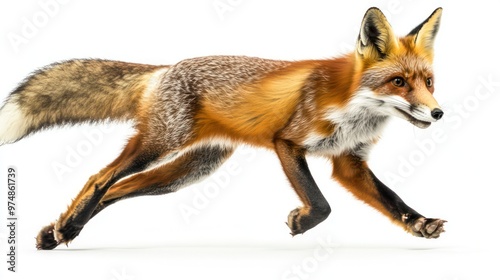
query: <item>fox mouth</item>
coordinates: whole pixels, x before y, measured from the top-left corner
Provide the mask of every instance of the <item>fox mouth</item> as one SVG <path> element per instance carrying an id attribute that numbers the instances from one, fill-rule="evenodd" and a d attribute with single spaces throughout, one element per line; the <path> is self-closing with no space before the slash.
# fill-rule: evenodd
<path id="1" fill-rule="evenodd" d="M 423 121 L 416 118 L 411 115 L 403 110 L 400 109 L 396 107 L 394 108 L 408 121 L 419 128 L 424 129 L 430 126 L 431 124 L 431 122 Z"/>

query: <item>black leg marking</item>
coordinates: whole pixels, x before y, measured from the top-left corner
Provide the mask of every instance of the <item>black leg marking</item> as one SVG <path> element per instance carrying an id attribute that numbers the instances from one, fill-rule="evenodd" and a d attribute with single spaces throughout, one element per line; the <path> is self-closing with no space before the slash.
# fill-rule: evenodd
<path id="1" fill-rule="evenodd" d="M 381 200 L 387 210 L 389 210 L 395 219 L 403 222 L 406 226 L 408 231 L 415 236 L 429 238 L 438 238 L 441 233 L 445 232 L 444 227 L 445 220 L 429 218 L 426 218 L 404 203 L 404 201 L 393 191 L 386 186 L 375 176 L 370 169 L 370 174 L 375 185 L 381 197 Z"/>

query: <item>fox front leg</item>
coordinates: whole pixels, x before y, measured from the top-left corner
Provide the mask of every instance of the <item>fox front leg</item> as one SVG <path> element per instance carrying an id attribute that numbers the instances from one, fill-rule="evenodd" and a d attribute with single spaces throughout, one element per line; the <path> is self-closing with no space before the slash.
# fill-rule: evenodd
<path id="1" fill-rule="evenodd" d="M 420 214 L 409 206 L 393 191 L 382 183 L 372 172 L 365 161 L 355 155 L 343 155 L 333 158 L 333 177 L 356 197 L 374 208 L 389 218 L 396 224 L 400 226 L 413 235 L 418 237 L 433 238 L 438 238 L 444 231 L 444 224 L 446 221 L 441 219 L 427 218 Z"/>
<path id="2" fill-rule="evenodd" d="M 303 149 L 289 141 L 283 140 L 275 140 L 275 148 L 280 160 L 285 173 L 290 181 L 293 188 L 304 205 L 291 211 L 289 215 L 287 224 L 291 230 L 291 235 L 301 234 L 314 227 L 326 219 L 331 211 L 330 206 L 322 194 L 315 182 L 309 170 L 305 157 Z"/>

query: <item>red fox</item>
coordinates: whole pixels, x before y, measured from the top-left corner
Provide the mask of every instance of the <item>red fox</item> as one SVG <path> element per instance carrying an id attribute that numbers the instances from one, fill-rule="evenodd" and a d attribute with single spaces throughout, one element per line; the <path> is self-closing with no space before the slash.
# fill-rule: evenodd
<path id="1" fill-rule="evenodd" d="M 425 217 L 406 205 L 401 198 L 379 180 L 367 165 L 368 153 L 379 137 L 390 116 L 397 116 L 422 129 L 442 118 L 443 112 L 434 97 L 433 46 L 443 9 L 439 8 L 405 37 L 397 37 L 382 12 L 376 8 L 370 8 L 363 17 L 354 52 L 339 57 L 323 60 L 281 61 L 239 56 L 212 56 L 184 60 L 172 66 L 155 66 L 103 60 L 72 60 L 50 65 L 35 72 L 21 83 L 7 98 L 0 110 L 0 144 L 12 143 L 43 129 L 61 125 L 133 120 L 137 132 L 114 161 L 91 177 L 66 211 L 54 222 L 42 229 L 36 239 L 38 249 L 50 249 L 73 240 L 91 218 L 113 203 L 131 197 L 171 193 L 210 175 L 230 157 L 238 144 L 244 143 L 275 150 L 285 173 L 303 205 L 290 212 L 287 221 L 292 235 L 301 234 L 313 228 L 329 216 L 331 209 L 308 169 L 305 155 L 317 155 L 330 158 L 333 168 L 332 177 L 357 197 L 415 236 L 437 239 L 444 230 L 444 220 Z"/>

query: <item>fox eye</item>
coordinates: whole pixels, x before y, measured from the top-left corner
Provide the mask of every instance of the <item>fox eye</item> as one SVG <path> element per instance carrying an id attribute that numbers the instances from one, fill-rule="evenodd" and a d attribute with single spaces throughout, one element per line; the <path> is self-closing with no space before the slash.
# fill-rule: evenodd
<path id="1" fill-rule="evenodd" d="M 406 83 L 404 79 L 401 77 L 397 77 L 392 80 L 392 84 L 397 87 L 404 87 Z"/>
<path id="2" fill-rule="evenodd" d="M 428 78 L 427 77 L 426 82 L 427 87 L 432 87 L 433 86 L 433 82 L 432 78 Z"/>

